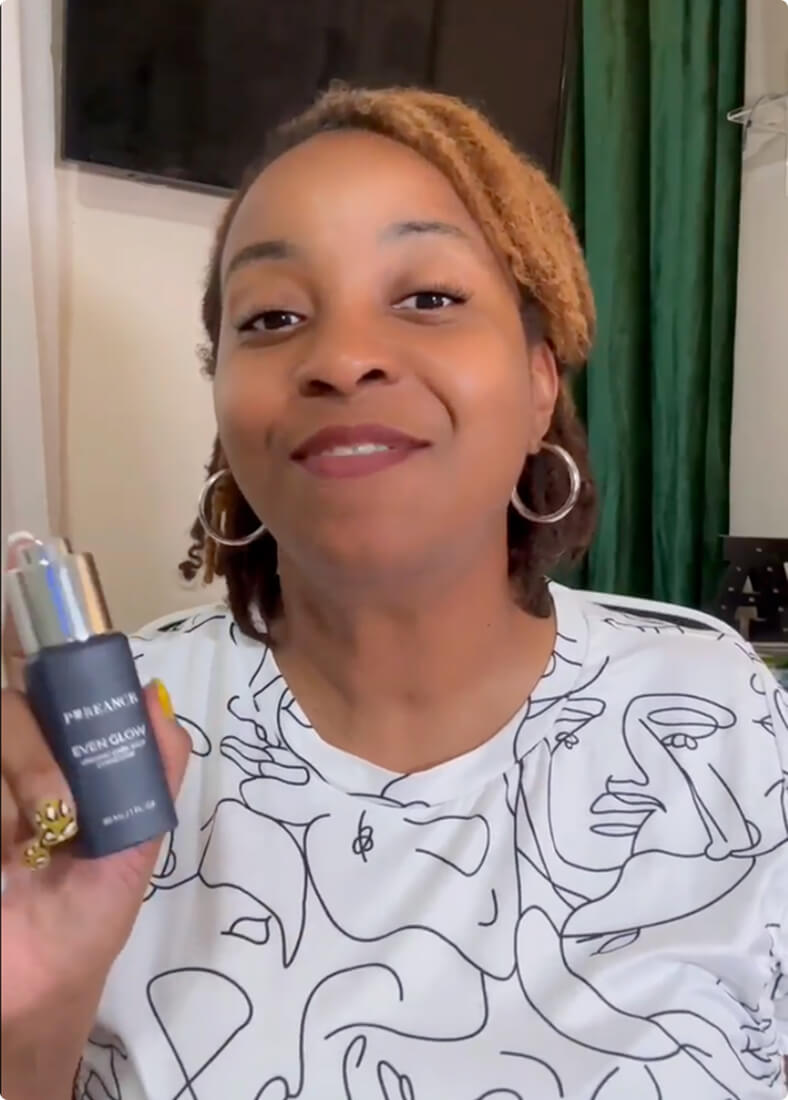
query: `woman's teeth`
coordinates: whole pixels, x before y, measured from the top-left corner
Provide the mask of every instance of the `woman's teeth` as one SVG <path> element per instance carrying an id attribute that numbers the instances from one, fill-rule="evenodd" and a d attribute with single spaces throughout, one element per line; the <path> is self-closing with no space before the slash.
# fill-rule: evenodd
<path id="1" fill-rule="evenodd" d="M 369 443 L 361 443 L 361 444 L 349 446 L 337 446 L 321 452 L 322 456 L 341 457 L 356 455 L 366 455 L 390 450 L 391 448 L 383 444 Z"/>

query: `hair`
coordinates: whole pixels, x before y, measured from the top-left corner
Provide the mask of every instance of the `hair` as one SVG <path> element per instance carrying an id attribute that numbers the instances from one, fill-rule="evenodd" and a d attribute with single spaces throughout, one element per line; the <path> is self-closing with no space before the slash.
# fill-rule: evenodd
<path id="1" fill-rule="evenodd" d="M 508 522 L 509 571 L 522 606 L 538 616 L 549 613 L 545 576 L 560 563 L 576 563 L 588 548 L 595 524 L 596 494 L 589 470 L 587 441 L 570 393 L 568 373 L 585 365 L 593 337 L 595 310 L 584 259 L 567 210 L 556 189 L 536 165 L 518 153 L 480 112 L 459 99 L 425 90 L 401 88 L 376 90 L 331 86 L 309 109 L 276 131 L 264 156 L 249 168 L 223 216 L 214 241 L 202 302 L 202 319 L 208 342 L 201 352 L 206 375 L 214 377 L 222 311 L 220 268 L 229 228 L 242 201 L 265 167 L 282 154 L 323 132 L 361 130 L 388 137 L 416 151 L 444 174 L 477 222 L 492 248 L 508 267 L 520 290 L 524 325 L 529 342 L 546 340 L 557 359 L 562 384 L 546 440 L 564 447 L 573 456 L 581 475 L 580 495 L 569 516 L 552 525 L 530 524 L 510 507 Z M 270 642 L 265 626 L 282 612 L 276 541 L 268 531 L 248 546 L 227 549 L 211 540 L 197 519 L 191 530 L 192 542 L 179 571 L 190 581 L 201 571 L 207 584 L 217 575 L 225 578 L 231 610 L 242 632 Z M 566 499 L 568 481 L 561 461 L 544 454 L 528 462 L 517 487 L 521 496 L 536 512 L 547 513 L 559 509 Z M 220 480 L 211 496 L 209 511 L 212 525 L 228 537 L 238 538 L 252 531 L 260 522 L 230 476 Z M 209 475 L 227 467 L 218 436 L 206 469 Z"/>

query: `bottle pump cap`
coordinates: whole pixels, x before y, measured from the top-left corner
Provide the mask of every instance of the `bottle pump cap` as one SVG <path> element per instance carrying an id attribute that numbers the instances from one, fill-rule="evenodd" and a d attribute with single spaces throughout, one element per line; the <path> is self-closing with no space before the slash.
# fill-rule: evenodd
<path id="1" fill-rule="evenodd" d="M 33 656 L 44 648 L 87 640 L 94 635 L 112 632 L 112 625 L 93 558 L 90 554 L 73 553 L 68 542 L 61 538 L 51 538 L 43 541 L 35 540 L 17 549 L 18 567 L 9 571 L 6 579 L 9 606 L 25 656 Z"/>

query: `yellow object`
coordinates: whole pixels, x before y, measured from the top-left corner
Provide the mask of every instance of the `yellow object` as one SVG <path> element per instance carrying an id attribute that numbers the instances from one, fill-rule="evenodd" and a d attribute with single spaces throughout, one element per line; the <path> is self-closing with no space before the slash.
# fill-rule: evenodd
<path id="1" fill-rule="evenodd" d="M 44 848 L 52 848 L 73 838 L 78 830 L 75 813 L 63 799 L 46 800 L 40 804 L 35 814 L 35 824 L 38 834 L 36 843 Z"/>
<path id="2" fill-rule="evenodd" d="M 33 870 L 41 869 L 49 865 L 51 857 L 48 850 L 39 843 L 36 842 L 29 845 L 25 850 L 23 856 L 25 864 Z"/>
<path id="3" fill-rule="evenodd" d="M 157 679 L 154 682 L 159 702 L 162 709 L 166 717 L 172 721 L 175 717 L 175 711 L 168 691 L 163 682 Z"/>

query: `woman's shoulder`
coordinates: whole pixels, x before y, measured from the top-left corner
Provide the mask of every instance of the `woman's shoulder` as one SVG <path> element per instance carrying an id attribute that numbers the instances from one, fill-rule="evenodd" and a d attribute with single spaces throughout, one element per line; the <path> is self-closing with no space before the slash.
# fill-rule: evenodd
<path id="1" fill-rule="evenodd" d="M 243 634 L 226 603 L 217 602 L 162 616 L 129 636 L 129 640 L 140 678 L 143 683 L 155 678 L 163 681 L 178 706 L 179 700 L 191 708 L 206 700 L 208 689 L 215 691 L 222 686 L 231 691 L 238 682 L 248 681 L 252 670 L 259 665 L 266 652 L 265 644 Z"/>
<path id="2" fill-rule="evenodd" d="M 675 661 L 683 657 L 693 658 L 695 662 L 710 663 L 719 670 L 725 667 L 751 671 L 753 664 L 759 664 L 760 660 L 749 642 L 732 627 L 711 615 L 682 606 L 651 600 L 575 591 L 571 597 L 579 602 L 588 625 L 590 648 L 606 647 L 611 653 L 633 659 L 642 658 L 646 663 L 660 667 L 665 659 L 675 671 Z"/>
<path id="3" fill-rule="evenodd" d="M 130 645 L 136 661 L 144 663 L 152 659 L 171 662 L 190 659 L 194 653 L 211 651 L 228 644 L 237 644 L 241 636 L 236 623 L 226 603 L 215 602 L 168 614 L 150 622 L 129 636 Z"/>
<path id="4" fill-rule="evenodd" d="M 603 679 L 615 681 L 623 695 L 633 698 L 643 696 L 673 698 L 691 707 L 693 700 L 714 702 L 729 707 L 736 712 L 767 713 L 767 727 L 788 745 L 788 697 L 748 641 L 726 624 L 706 614 L 674 605 L 592 594 L 578 593 L 588 627 L 587 660 L 588 665 L 605 664 L 608 675 Z"/>
<path id="5" fill-rule="evenodd" d="M 217 601 L 168 613 L 149 622 L 128 636 L 133 648 L 143 648 L 162 643 L 170 643 L 174 640 L 181 643 L 197 635 L 215 640 L 223 633 L 223 628 L 228 628 L 235 623 L 229 607 L 225 601 Z"/>

